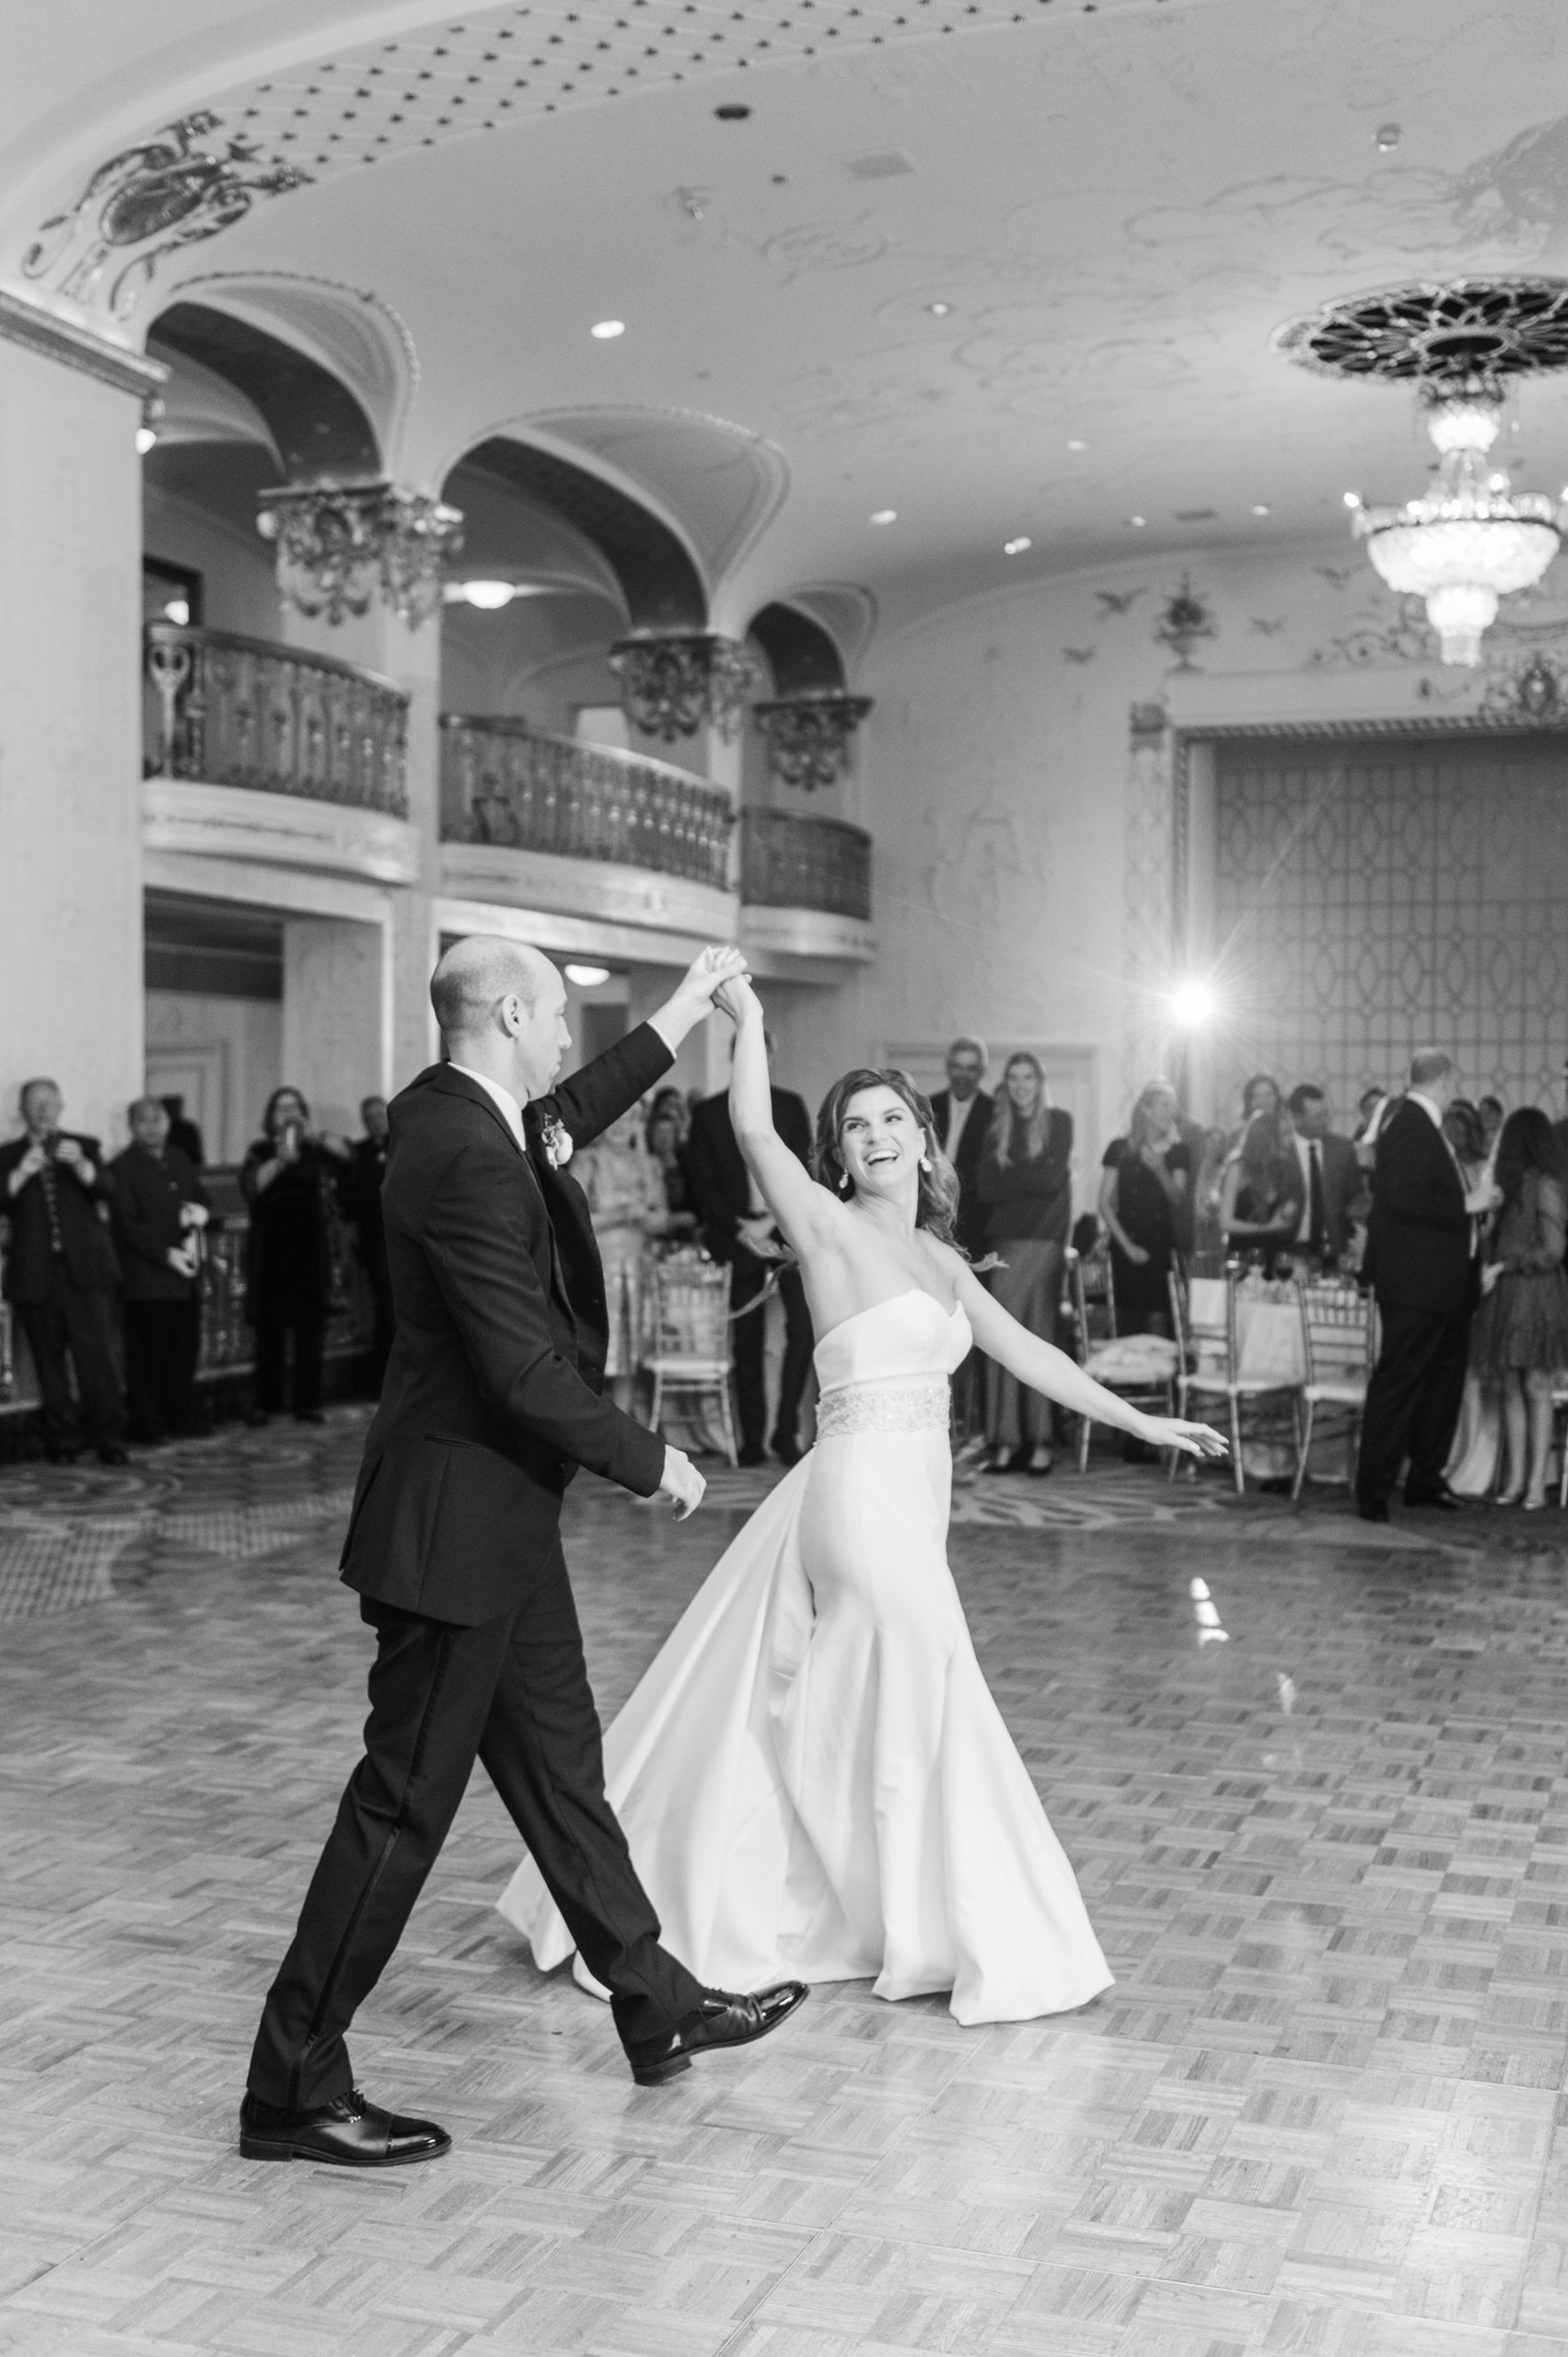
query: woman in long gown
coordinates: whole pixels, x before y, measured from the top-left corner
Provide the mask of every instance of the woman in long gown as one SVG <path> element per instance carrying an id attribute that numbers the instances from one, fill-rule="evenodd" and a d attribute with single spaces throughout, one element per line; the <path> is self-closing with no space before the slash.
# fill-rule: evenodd
<path id="1" fill-rule="evenodd" d="M 776 1222 L 798 1255 L 818 1336 L 818 1440 L 724 1554 L 606 1736 L 607 1788 L 670 1945 L 705 1982 L 744 1988 L 778 1970 L 804 1980 L 870 1979 L 888 2000 L 947 1991 L 960 2023 L 1026 2018 L 1080 2006 L 1111 1983 L 1074 1876 L 981 1675 L 945 1554 L 950 1496 L 948 1379 L 976 1341 L 1022 1382 L 1156 1446 L 1218 1455 L 1225 1444 L 1205 1427 L 1144 1416 L 1007 1316 L 949 1241 L 958 1181 L 935 1144 L 930 1107 L 902 1073 L 853 1072 L 833 1086 L 819 1118 L 814 1181 L 773 1131 L 761 1005 L 745 981 L 729 991 L 738 1028 L 729 1101 L 738 1142 Z M 528 1859 L 499 1902 L 546 1970 L 572 1954 L 571 1938 Z"/>

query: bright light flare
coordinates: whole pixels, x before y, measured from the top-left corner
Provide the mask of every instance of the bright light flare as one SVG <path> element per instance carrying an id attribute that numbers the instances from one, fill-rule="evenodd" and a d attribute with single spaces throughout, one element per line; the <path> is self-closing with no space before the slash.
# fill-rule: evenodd
<path id="1" fill-rule="evenodd" d="M 567 980 L 582 989 L 594 988 L 610 980 L 610 970 L 601 966 L 584 963 L 567 963 L 563 970 Z"/>
<path id="2" fill-rule="evenodd" d="M 1169 994 L 1170 1009 L 1177 1022 L 1189 1028 L 1202 1028 L 1213 1023 L 1218 1012 L 1218 1002 L 1210 985 L 1199 979 L 1189 979 L 1177 985 Z"/>

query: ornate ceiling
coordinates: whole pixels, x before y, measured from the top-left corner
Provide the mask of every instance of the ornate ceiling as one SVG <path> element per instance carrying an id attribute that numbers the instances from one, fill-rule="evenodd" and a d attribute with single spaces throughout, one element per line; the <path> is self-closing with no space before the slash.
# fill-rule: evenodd
<path id="1" fill-rule="evenodd" d="M 1344 490 L 1402 494 L 1421 451 L 1409 395 L 1388 384 L 1336 382 L 1291 366 L 1272 342 L 1283 321 L 1385 286 L 1568 268 L 1568 48 L 1560 0 L 594 0 L 459 13 L 303 0 L 54 0 L 48 41 L 24 28 L 0 105 L 0 281 L 133 342 L 175 300 L 244 304 L 276 328 L 288 288 L 311 356 L 339 366 L 380 432 L 395 403 L 397 470 L 430 490 L 486 437 L 537 421 L 620 486 L 641 487 L 716 579 L 727 625 L 808 583 L 881 611 L 883 627 L 1033 575 L 1139 554 L 1337 535 Z M 1568 390 L 1553 378 L 1526 388 L 1511 454 L 1521 482 L 1556 488 L 1568 475 Z"/>

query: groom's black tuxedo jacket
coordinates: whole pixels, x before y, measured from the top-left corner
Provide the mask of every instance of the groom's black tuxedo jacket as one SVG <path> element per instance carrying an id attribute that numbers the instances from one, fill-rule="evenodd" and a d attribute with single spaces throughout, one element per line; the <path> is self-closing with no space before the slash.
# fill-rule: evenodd
<path id="1" fill-rule="evenodd" d="M 380 1404 L 368 1434 L 343 1560 L 343 1578 L 362 1595 L 437 1620 L 471 1626 L 517 1608 L 556 1540 L 562 1492 L 579 1463 L 645 1496 L 654 1493 L 663 1472 L 664 1443 L 599 1396 L 609 1337 L 603 1277 L 585 1196 L 568 1168 L 552 1169 L 543 1146 L 540 1119 L 553 1113 L 577 1147 L 590 1140 L 630 1106 L 674 1061 L 661 1035 L 645 1024 L 524 1114 L 528 1153 L 521 1154 L 500 1111 L 479 1083 L 444 1064 L 428 1069 L 393 1100 L 382 1203 L 396 1331 Z"/>

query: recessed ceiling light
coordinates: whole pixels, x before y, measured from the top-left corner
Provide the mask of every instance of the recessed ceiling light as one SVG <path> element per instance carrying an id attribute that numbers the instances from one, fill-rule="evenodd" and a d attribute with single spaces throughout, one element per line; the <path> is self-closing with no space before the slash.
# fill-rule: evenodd
<path id="1" fill-rule="evenodd" d="M 1348 508 L 1358 509 L 1363 504 L 1359 493 L 1353 491 L 1346 491 L 1342 495 L 1343 503 Z"/>
<path id="2" fill-rule="evenodd" d="M 1251 511 L 1255 517 L 1267 517 L 1272 511 L 1267 504 L 1256 503 L 1252 506 Z"/>
<path id="3" fill-rule="evenodd" d="M 589 332 L 595 339 L 607 341 L 618 338 L 625 332 L 625 322 L 616 319 L 604 319 L 593 325 Z"/>
<path id="4" fill-rule="evenodd" d="M 1129 517 L 1127 520 L 1130 526 L 1136 528 L 1144 528 L 1146 524 L 1146 518 L 1141 515 L 1135 514 Z"/>
<path id="5" fill-rule="evenodd" d="M 1028 551 L 1032 546 L 1032 540 L 1027 536 L 1017 536 L 1004 543 L 1003 552 L 1009 557 Z"/>
<path id="6" fill-rule="evenodd" d="M 1379 152 L 1386 153 L 1390 152 L 1398 146 L 1401 137 L 1401 126 L 1396 122 L 1386 122 L 1378 127 L 1375 134 L 1375 143 Z"/>
<path id="7" fill-rule="evenodd" d="M 925 307 L 930 315 L 940 318 L 947 316 L 953 308 L 947 301 L 933 301 Z"/>
<path id="8" fill-rule="evenodd" d="M 1078 438 L 1070 438 L 1066 444 L 1067 450 L 1076 453 L 1081 453 L 1086 450 L 1089 446 L 1086 440 Z"/>
<path id="9" fill-rule="evenodd" d="M 872 512 L 869 520 L 875 526 L 883 526 L 889 525 L 897 519 L 897 510 L 888 508 Z"/>
<path id="10" fill-rule="evenodd" d="M 598 965 L 580 963 L 567 963 L 563 969 L 566 979 L 580 988 L 588 989 L 596 987 L 610 979 L 610 970 Z"/>

